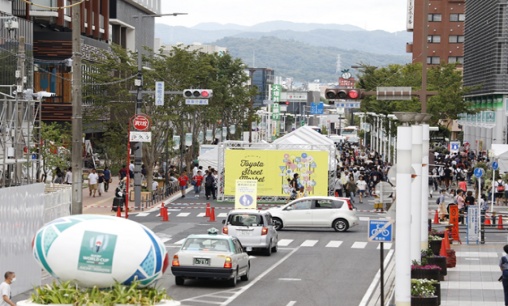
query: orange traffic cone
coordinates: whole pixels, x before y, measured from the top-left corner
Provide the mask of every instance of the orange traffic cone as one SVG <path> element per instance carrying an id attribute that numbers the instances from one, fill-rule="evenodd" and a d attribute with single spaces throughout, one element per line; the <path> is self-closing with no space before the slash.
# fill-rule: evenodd
<path id="1" fill-rule="evenodd" d="M 213 222 L 217 221 L 215 219 L 215 208 L 213 207 L 211 207 L 210 210 L 209 222 Z"/>
<path id="2" fill-rule="evenodd" d="M 166 207 L 161 207 L 160 210 L 160 214 L 162 218 L 162 221 L 169 221 L 169 217 L 168 210 Z"/>
<path id="3" fill-rule="evenodd" d="M 433 224 L 440 224 L 439 220 L 438 211 L 437 209 L 435 212 L 434 221 L 433 219 Z"/>
<path id="4" fill-rule="evenodd" d="M 485 215 L 485 218 L 484 225 L 491 225 L 491 224 L 490 215 L 489 217 L 486 213 Z"/>
<path id="5" fill-rule="evenodd" d="M 502 215 L 499 215 L 498 225 L 497 229 L 503 229 L 503 224 Z"/>
<path id="6" fill-rule="evenodd" d="M 121 217 L 121 212 L 122 210 L 120 206 L 116 206 L 116 215 L 117 217 Z"/>
<path id="7" fill-rule="evenodd" d="M 210 203 L 206 203 L 205 217 L 210 217 Z"/>
<path id="8" fill-rule="evenodd" d="M 445 245 L 445 249 L 448 250 L 451 248 L 448 234 L 448 230 L 446 230 L 444 236 L 442 243 L 443 246 L 443 244 Z"/>
<path id="9" fill-rule="evenodd" d="M 440 253 L 438 254 L 441 256 L 445 256 L 446 258 L 447 254 L 447 250 L 445 240 L 443 239 L 441 243 Z M 447 235 L 445 232 L 445 237 L 447 237 Z"/>

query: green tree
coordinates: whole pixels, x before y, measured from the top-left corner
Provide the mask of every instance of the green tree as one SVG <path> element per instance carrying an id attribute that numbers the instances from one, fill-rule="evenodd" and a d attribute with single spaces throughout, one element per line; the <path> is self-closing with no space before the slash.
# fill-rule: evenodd
<path id="1" fill-rule="evenodd" d="M 41 134 L 42 140 L 39 153 L 41 158 L 42 177 L 40 179 L 41 182 L 47 182 L 48 174 L 58 167 L 63 171 L 70 165 L 70 151 L 71 135 L 70 133 L 71 129 L 69 123 L 60 124 L 55 122 L 50 123 L 41 123 Z M 52 175 L 53 179 L 54 175 Z"/>

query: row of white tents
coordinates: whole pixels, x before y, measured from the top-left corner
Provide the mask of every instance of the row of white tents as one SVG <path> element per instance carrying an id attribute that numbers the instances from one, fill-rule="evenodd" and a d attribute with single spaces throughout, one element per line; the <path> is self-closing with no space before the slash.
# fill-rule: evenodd
<path id="1" fill-rule="evenodd" d="M 335 150 L 335 144 L 331 139 L 319 133 L 307 126 L 303 126 L 275 140 L 271 143 L 266 143 L 265 149 L 288 149 L 284 146 L 291 146 L 298 145 L 300 150 L 312 150 L 316 145 L 329 147 L 331 150 Z M 198 157 L 199 165 L 205 169 L 209 166 L 215 169 L 218 169 L 219 152 L 219 146 L 216 146 L 215 148 L 206 152 Z M 336 162 L 335 158 L 330 158 L 329 167 L 330 171 L 336 169 Z"/>

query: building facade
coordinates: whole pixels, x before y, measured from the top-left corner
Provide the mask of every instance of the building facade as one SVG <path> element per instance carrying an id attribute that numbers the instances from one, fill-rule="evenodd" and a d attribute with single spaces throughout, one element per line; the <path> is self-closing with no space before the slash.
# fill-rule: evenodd
<path id="1" fill-rule="evenodd" d="M 492 144 L 507 144 L 507 138 L 508 92 L 508 43 L 506 39 L 508 35 L 508 2 L 501 0 L 484 1 L 480 0 L 468 0 L 466 8 L 467 21 L 465 25 L 465 53 L 463 78 L 464 86 L 472 89 L 465 98 L 472 103 L 472 108 L 480 111 L 475 114 L 463 114 L 458 122 L 464 127 L 464 140 L 470 142 L 472 150 L 488 150 Z"/>
<path id="2" fill-rule="evenodd" d="M 427 48 L 427 64 L 432 65 L 438 65 L 441 63 L 454 63 L 463 64 L 464 56 L 464 33 L 465 11 L 465 0 L 408 0 L 408 7 L 407 30 L 413 33 L 413 41 L 408 43 L 406 47 L 406 52 L 412 53 L 412 63 L 418 62 L 423 63 L 423 48 Z M 427 4 L 427 16 L 424 16 L 424 8 Z M 427 25 L 427 34 L 424 30 L 425 22 Z M 426 41 L 424 38 L 425 34 L 427 37 Z"/>
<path id="3" fill-rule="evenodd" d="M 253 107 L 255 108 L 264 106 L 263 103 L 264 100 L 271 100 L 270 93 L 270 86 L 274 84 L 275 77 L 274 76 L 274 70 L 269 68 L 249 68 L 246 72 L 248 76 L 252 69 L 252 76 L 251 84 L 257 87 L 258 91 L 257 95 L 253 98 Z"/>

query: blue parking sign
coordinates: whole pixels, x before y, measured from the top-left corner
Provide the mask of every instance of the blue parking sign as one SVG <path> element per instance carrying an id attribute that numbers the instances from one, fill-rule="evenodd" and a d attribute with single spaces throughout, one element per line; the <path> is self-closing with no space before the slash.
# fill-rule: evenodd
<path id="1" fill-rule="evenodd" d="M 393 225 L 391 221 L 387 220 L 369 220 L 368 229 L 368 240 L 374 242 L 391 242 L 393 238 Z"/>

